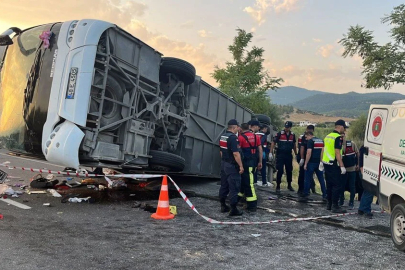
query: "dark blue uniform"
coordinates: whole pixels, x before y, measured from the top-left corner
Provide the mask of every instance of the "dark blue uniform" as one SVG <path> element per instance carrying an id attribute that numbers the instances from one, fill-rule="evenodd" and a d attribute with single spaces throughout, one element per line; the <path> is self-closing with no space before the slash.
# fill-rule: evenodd
<path id="1" fill-rule="evenodd" d="M 293 132 L 286 133 L 283 129 L 283 131 L 278 132 L 273 141 L 277 144 L 278 148 L 276 153 L 277 157 L 276 158 L 277 180 L 277 186 L 280 185 L 284 167 L 285 167 L 287 179 L 288 184 L 290 185 L 292 181 L 292 172 L 293 168 L 292 161 L 293 160 L 292 151 L 296 143 L 296 138 Z"/>
<path id="2" fill-rule="evenodd" d="M 309 191 L 312 184 L 314 171 L 316 173 L 322 192 L 323 198 L 327 199 L 327 194 L 323 172 L 319 170 L 319 166 L 321 161 L 321 153 L 324 146 L 323 140 L 315 137 L 311 138 L 313 139 L 308 140 L 307 145 L 307 149 L 311 149 L 311 156 L 309 161 L 307 165 L 307 169 L 305 173 L 305 182 L 304 195 L 307 196 L 309 195 Z"/>
<path id="3" fill-rule="evenodd" d="M 229 193 L 229 198 L 231 206 L 236 205 L 238 201 L 238 195 L 241 185 L 241 176 L 239 173 L 239 167 L 234 158 L 233 153 L 239 152 L 239 146 L 238 137 L 234 134 L 228 131 L 227 131 L 220 137 L 220 149 L 222 154 L 221 165 L 221 186 L 219 192 L 219 196 L 221 201 L 225 201 L 225 200 Z"/>

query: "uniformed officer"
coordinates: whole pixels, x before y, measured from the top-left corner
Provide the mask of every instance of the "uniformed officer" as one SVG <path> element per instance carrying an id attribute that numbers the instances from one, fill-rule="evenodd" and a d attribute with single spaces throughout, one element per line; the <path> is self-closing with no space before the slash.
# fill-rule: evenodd
<path id="1" fill-rule="evenodd" d="M 269 147 L 268 138 L 269 133 L 270 135 L 269 128 L 267 125 L 262 125 L 260 128 L 259 132 L 255 134 L 259 136 L 261 144 L 263 150 L 262 165 L 262 169 L 260 170 L 262 181 L 258 181 L 258 171 L 256 171 L 255 176 L 255 183 L 260 186 L 267 187 L 273 187 L 273 183 L 267 183 L 267 177 L 266 172 L 267 174 L 267 168 L 266 164 L 268 155 L 270 151 Z"/>
<path id="2" fill-rule="evenodd" d="M 243 214 L 243 212 L 237 209 L 238 195 L 241 185 L 241 175 L 244 170 L 239 150 L 239 143 L 236 134 L 238 131 L 238 124 L 237 120 L 233 119 L 228 122 L 228 130 L 221 136 L 220 141 L 221 169 L 221 186 L 219 192 L 219 196 L 221 204 L 221 212 L 229 212 L 229 216 L 239 216 Z M 225 202 L 229 193 L 230 207 L 228 207 Z"/>
<path id="3" fill-rule="evenodd" d="M 277 133 L 272 142 L 269 156 L 271 160 L 274 156 L 272 154 L 276 143 L 277 145 L 276 160 L 277 178 L 277 182 L 276 193 L 280 195 L 280 188 L 281 180 L 284 168 L 285 167 L 288 185 L 288 189 L 293 192 L 294 190 L 291 185 L 292 181 L 292 174 L 293 166 L 292 162 L 293 160 L 292 153 L 293 150 L 296 156 L 297 155 L 296 140 L 295 133 L 291 132 L 292 122 L 288 120 L 285 124 L 285 129 Z"/>
<path id="4" fill-rule="evenodd" d="M 339 202 L 339 206 L 343 206 L 344 202 L 344 195 L 346 188 L 346 184 L 349 183 L 350 197 L 348 206 L 350 210 L 354 209 L 354 199 L 356 191 L 356 179 L 358 167 L 358 159 L 359 153 L 355 143 L 350 140 L 346 140 L 345 134 L 343 134 L 343 155 L 342 159 L 346 169 L 346 173 L 342 185 L 342 190 Z"/>
<path id="5" fill-rule="evenodd" d="M 305 172 L 305 187 L 300 201 L 307 201 L 309 194 L 311 185 L 313 180 L 313 175 L 315 171 L 322 191 L 323 200 L 327 200 L 327 194 L 323 172 L 319 169 L 321 160 L 321 155 L 324 145 L 323 139 L 315 138 L 312 131 L 308 131 L 306 134 L 307 144 L 307 151 L 303 168 L 304 168 Z"/>
<path id="6" fill-rule="evenodd" d="M 304 168 L 303 168 L 307 152 L 307 140 L 306 135 L 309 131 L 313 133 L 315 128 L 314 125 L 308 125 L 305 132 L 298 138 L 298 149 L 297 162 L 299 163 L 300 169 L 299 167 L 298 186 L 298 195 L 303 195 L 304 188 L 305 172 Z M 312 176 L 311 184 L 311 188 L 313 193 L 315 193 L 315 185 L 313 177 Z"/>
<path id="7" fill-rule="evenodd" d="M 335 122 L 335 130 L 331 133 L 326 136 L 324 140 L 324 149 L 322 158 L 322 162 L 324 166 L 325 170 L 325 174 L 327 190 L 327 198 L 328 202 L 327 206 L 327 210 L 332 210 L 333 213 L 345 213 L 346 211 L 339 206 L 338 203 L 342 188 L 343 176 L 346 172 L 346 170 L 342 160 L 342 153 L 343 137 L 341 136 L 345 131 L 346 126 L 345 121 L 341 119 Z"/>
<path id="8" fill-rule="evenodd" d="M 254 134 L 259 130 L 259 121 L 253 120 L 246 124 L 241 124 L 242 132 L 239 136 L 239 141 L 242 152 L 243 160 L 244 171 L 242 175 L 241 190 L 239 195 L 241 197 L 245 196 L 247 205 L 246 209 L 250 212 L 253 212 L 257 210 L 257 198 L 254 186 L 254 174 L 257 169 L 260 170 L 262 169 L 262 155 L 263 153 L 261 145 L 259 136 Z"/>

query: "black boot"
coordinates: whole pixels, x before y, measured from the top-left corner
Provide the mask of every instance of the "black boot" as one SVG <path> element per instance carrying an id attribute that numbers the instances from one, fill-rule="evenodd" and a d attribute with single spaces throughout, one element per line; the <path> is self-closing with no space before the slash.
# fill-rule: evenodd
<path id="1" fill-rule="evenodd" d="M 243 213 L 243 211 L 238 210 L 236 206 L 237 205 L 231 205 L 231 209 L 229 213 L 229 216 L 241 216 Z"/>
<path id="2" fill-rule="evenodd" d="M 295 191 L 291 185 L 291 183 L 289 183 L 288 186 L 288 190 L 294 192 Z"/>
<path id="3" fill-rule="evenodd" d="M 327 203 L 327 208 L 325 209 L 330 211 L 332 208 L 332 204 L 329 200 Z"/>
<path id="4" fill-rule="evenodd" d="M 340 206 L 336 204 L 337 205 L 333 205 L 332 208 L 332 213 L 339 213 L 337 214 L 342 213 L 347 213 L 347 212 L 346 210 L 341 208 Z"/>
<path id="5" fill-rule="evenodd" d="M 230 207 L 226 205 L 225 200 L 222 200 L 221 198 L 221 213 L 225 213 L 230 211 Z"/>

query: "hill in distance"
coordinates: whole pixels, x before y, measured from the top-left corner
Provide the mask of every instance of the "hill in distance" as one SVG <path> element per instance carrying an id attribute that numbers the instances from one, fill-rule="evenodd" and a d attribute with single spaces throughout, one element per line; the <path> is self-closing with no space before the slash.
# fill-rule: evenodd
<path id="1" fill-rule="evenodd" d="M 307 111 L 311 111 L 328 116 L 338 117 L 355 118 L 359 117 L 362 114 L 367 114 L 370 104 L 392 104 L 393 101 L 398 100 L 405 99 L 405 95 L 397 93 L 386 92 L 361 94 L 355 92 L 351 92 L 343 94 L 335 94 L 319 91 L 309 90 L 302 88 L 291 86 L 282 87 L 276 91 L 269 91 L 269 95 L 273 103 L 280 105 L 291 105 L 296 108 Z"/>
<path id="2" fill-rule="evenodd" d="M 327 93 L 319 94 L 294 102 L 292 105 L 297 108 L 332 116 L 356 118 L 362 114 L 367 114 L 370 104 L 391 104 L 396 100 L 405 99 L 405 95 L 394 93 L 370 93 L 362 94 L 353 92 L 342 94 L 335 94 Z"/>
<path id="3" fill-rule="evenodd" d="M 322 91 L 309 90 L 293 86 L 287 86 L 285 87 L 281 87 L 277 90 L 270 90 L 268 91 L 268 95 L 270 96 L 272 103 L 280 105 L 289 105 L 299 101 L 317 94 L 322 94 L 326 92 L 320 92 Z"/>

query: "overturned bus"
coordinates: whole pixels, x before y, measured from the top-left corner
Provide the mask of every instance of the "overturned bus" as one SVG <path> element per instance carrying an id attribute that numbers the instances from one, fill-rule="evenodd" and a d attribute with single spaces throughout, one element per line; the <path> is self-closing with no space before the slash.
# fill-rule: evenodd
<path id="1" fill-rule="evenodd" d="M 189 63 L 177 58 L 163 57 L 160 53 L 114 24 L 97 20 L 75 20 L 62 23 L 54 23 L 33 27 L 22 31 L 17 28 L 10 28 L 0 36 L 0 136 L 2 145 L 9 149 L 33 155 L 39 155 L 53 163 L 75 168 L 83 166 L 149 170 L 174 171 L 195 175 L 218 177 L 220 160 L 218 144 L 219 137 L 226 127 L 227 120 L 235 118 L 241 121 L 248 121 L 253 117 L 252 112 L 238 104 L 233 100 L 196 76 L 195 68 Z"/>

